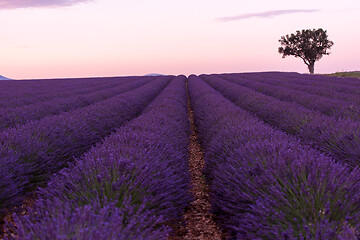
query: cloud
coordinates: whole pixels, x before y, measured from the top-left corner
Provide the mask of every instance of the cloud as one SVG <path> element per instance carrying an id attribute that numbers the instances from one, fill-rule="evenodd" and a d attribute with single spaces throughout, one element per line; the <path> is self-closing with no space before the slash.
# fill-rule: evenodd
<path id="1" fill-rule="evenodd" d="M 74 5 L 78 3 L 91 1 L 93 0 L 0 0 L 0 9 L 14 9 L 19 8 L 40 7 L 54 7 L 69 6 Z"/>
<path id="2" fill-rule="evenodd" d="M 309 13 L 321 11 L 318 9 L 311 9 L 305 10 L 307 9 L 301 10 L 297 9 L 299 10 L 277 10 L 269 11 L 254 13 L 241 14 L 241 15 L 227 17 L 217 18 L 216 20 L 221 22 L 236 21 L 251 18 L 266 18 L 283 15 L 287 14 L 304 13 Z"/>

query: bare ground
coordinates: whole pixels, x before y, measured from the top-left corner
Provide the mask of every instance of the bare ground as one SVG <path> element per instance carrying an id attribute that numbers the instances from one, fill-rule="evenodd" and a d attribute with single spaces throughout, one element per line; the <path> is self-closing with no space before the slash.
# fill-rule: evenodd
<path id="1" fill-rule="evenodd" d="M 182 239 L 191 240 L 224 239 L 225 237 L 219 229 L 214 220 L 214 216 L 211 212 L 210 195 L 210 190 L 206 183 L 205 178 L 202 172 L 205 165 L 204 154 L 199 143 L 198 136 L 194 122 L 194 116 L 189 97 L 188 98 L 188 111 L 191 128 L 191 132 L 189 148 L 189 169 L 191 176 L 191 182 L 192 186 L 191 193 L 194 198 L 194 200 L 186 211 L 183 217 L 183 224 L 179 223 L 175 228 L 174 235 L 169 237 L 168 240 L 177 240 Z"/>
<path id="2" fill-rule="evenodd" d="M 28 214 L 28 210 L 31 209 L 31 208 L 35 202 L 36 198 L 34 194 L 31 198 L 29 198 L 25 199 L 22 205 L 18 207 L 15 207 L 4 216 L 1 216 L 0 219 L 0 240 L 2 240 L 5 236 L 9 237 L 10 234 L 13 237 L 15 237 L 12 232 L 4 232 L 4 228 L 5 222 L 15 225 L 14 221 L 13 220 L 13 214 L 15 213 L 19 215 L 26 215 Z"/>

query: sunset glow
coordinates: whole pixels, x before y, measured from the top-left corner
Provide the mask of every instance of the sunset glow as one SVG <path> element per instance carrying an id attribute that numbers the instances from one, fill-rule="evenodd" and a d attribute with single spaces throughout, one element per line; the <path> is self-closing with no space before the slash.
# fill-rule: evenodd
<path id="1" fill-rule="evenodd" d="M 327 73 L 342 71 L 360 70 L 360 50 L 358 46 L 360 35 L 357 25 L 360 20 L 360 1 L 350 0 L 329 2 L 324 0 L 295 2 L 280 0 L 275 1 L 257 0 L 247 2 L 232 0 L 223 1 L 217 0 L 200 1 L 180 0 L 169 1 L 163 0 L 146 1 L 142 0 L 127 1 L 111 0 L 81 0 L 77 1 L 61 0 L 34 0 L 30 1 L 16 0 L 0 0 L 0 26 L 2 31 L 0 41 L 0 75 L 15 79 L 54 78 L 71 77 L 141 75 L 152 73 L 173 74 L 188 74 L 260 71 L 290 71 L 306 73 L 307 69 L 300 58 L 288 57 L 283 60 L 277 50 L 281 36 L 303 29 L 324 28 L 328 33 L 329 37 L 334 43 L 329 56 L 324 56 L 315 66 L 315 73 Z"/>

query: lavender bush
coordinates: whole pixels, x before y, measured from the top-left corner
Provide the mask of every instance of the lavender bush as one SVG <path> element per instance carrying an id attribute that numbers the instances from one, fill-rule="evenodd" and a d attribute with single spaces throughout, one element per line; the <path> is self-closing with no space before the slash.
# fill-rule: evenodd
<path id="1" fill-rule="evenodd" d="M 14 126 L 18 124 L 23 124 L 29 121 L 34 120 L 40 119 L 48 115 L 53 115 L 58 114 L 62 112 L 69 111 L 89 105 L 106 99 L 122 93 L 136 88 L 149 82 L 152 79 L 142 78 L 137 79 L 139 80 L 134 80 L 128 83 L 114 83 L 104 89 L 97 91 L 89 93 L 83 95 L 76 93 L 74 95 L 63 98 L 57 98 L 50 100 L 27 105 L 15 108 L 10 108 L 0 109 L 0 131 L 6 128 Z"/>
<path id="2" fill-rule="evenodd" d="M 137 77 L 109 77 L 105 78 L 92 78 L 70 79 L 60 79 L 38 80 L 23 80 L 0 82 L 0 87 L 3 91 L 0 92 L 0 108 L 9 108 L 21 106 L 54 99 L 62 97 L 72 96 L 76 94 L 83 94 L 103 88 L 111 87 L 112 85 L 117 84 L 116 85 L 124 83 L 137 79 Z M 146 77 L 141 77 L 145 79 Z"/>
<path id="3" fill-rule="evenodd" d="M 224 78 L 241 85 L 247 87 L 265 94 L 276 98 L 282 101 L 294 102 L 299 104 L 307 108 L 318 111 L 326 115 L 337 117 L 347 118 L 355 120 L 360 120 L 360 109 L 355 103 L 339 100 L 334 100 L 328 97 L 324 97 L 312 94 L 297 90 L 294 90 L 284 87 L 277 86 L 270 83 L 265 82 L 265 83 L 254 81 L 252 78 L 251 80 L 245 79 L 240 75 L 229 77 L 231 78 L 226 78 L 227 77 L 219 74 L 219 77 L 223 76 Z"/>
<path id="4" fill-rule="evenodd" d="M 253 116 L 237 107 L 196 76 L 189 76 L 189 89 L 195 116 L 207 163 L 205 172 L 212 191 L 212 205 L 218 220 L 227 231 L 230 238 L 237 239 L 355 239 L 359 236 L 360 222 L 359 218 L 360 198 L 360 172 L 358 168 L 351 170 L 315 150 L 301 144 L 298 140 L 270 127 Z"/>
<path id="5" fill-rule="evenodd" d="M 331 98 L 335 100 L 347 101 L 354 104 L 360 103 L 360 96 L 356 93 L 348 93 L 339 91 L 339 87 L 343 88 L 346 87 L 350 90 L 354 91 L 354 87 L 348 86 L 340 80 L 338 82 L 334 80 L 331 82 L 326 83 L 322 83 L 317 81 L 305 81 L 304 85 L 304 81 L 309 75 L 298 74 L 291 78 L 285 73 L 275 72 L 269 72 L 271 73 L 263 72 L 265 73 L 247 74 L 222 74 L 223 77 L 227 79 L 231 78 L 235 79 L 241 77 L 242 79 L 246 79 L 250 81 L 254 81 L 262 83 L 266 83 L 287 88 L 293 90 L 297 90 L 303 92 L 310 93 L 321 96 Z"/>
<path id="6" fill-rule="evenodd" d="M 122 208 L 118 208 L 112 203 L 103 204 L 95 201 L 90 204 L 81 207 L 73 208 L 70 204 L 56 200 L 52 201 L 40 200 L 34 209 L 37 213 L 20 217 L 14 214 L 14 221 L 18 224 L 17 228 L 8 223 L 8 230 L 11 230 L 17 234 L 11 233 L 3 239 L 14 239 L 31 240 L 35 239 L 72 240 L 94 240 L 101 239 L 105 240 L 120 239 L 160 239 L 167 235 L 169 231 L 165 226 L 161 225 L 162 218 L 154 214 L 154 211 L 146 210 L 143 205 L 136 209 L 126 199 L 122 203 Z M 51 207 L 52 212 L 45 211 Z"/>
<path id="7" fill-rule="evenodd" d="M 187 114 L 186 77 L 165 76 L 161 77 L 137 77 L 102 79 L 87 79 L 1 83 L 8 90 L 0 93 L 0 112 L 10 114 L 13 110 L 13 121 L 19 121 L 15 127 L 3 129 L 0 135 L 0 216 L 12 210 L 14 221 L 6 223 L 4 239 L 167 239 L 172 233 L 171 225 L 178 222 L 191 201 L 187 160 L 190 127 Z M 217 220 L 229 239 L 332 239 L 337 240 L 360 239 L 360 170 L 358 165 L 360 158 L 360 123 L 352 119 L 344 109 L 345 104 L 357 104 L 360 81 L 356 79 L 269 72 L 255 73 L 189 76 L 188 87 L 199 138 L 205 154 L 206 165 L 204 173 L 211 190 L 211 204 Z M 24 216 L 13 208 L 29 197 L 33 200 Z M 327 102 L 332 93 L 337 100 Z M 27 111 L 28 115 L 21 120 L 20 114 Z M 12 100 L 17 95 L 20 100 Z M 58 103 L 64 106 L 51 106 Z M 311 94 L 305 93 L 310 88 Z"/>
<path id="8" fill-rule="evenodd" d="M 270 77 L 276 75 L 276 78 L 290 82 L 295 82 L 302 85 L 315 86 L 319 86 L 330 87 L 337 91 L 344 92 L 352 92 L 354 93 L 359 91 L 360 83 L 359 79 L 357 78 L 346 77 L 346 78 L 330 76 L 320 75 L 314 75 L 285 72 L 280 73 L 274 72 L 264 72 L 260 74 L 263 77 Z M 253 76 L 258 75 L 258 73 L 246 73 Z"/>
<path id="9" fill-rule="evenodd" d="M 203 75 L 202 78 L 213 87 L 234 103 L 244 109 L 254 113 L 260 118 L 266 122 L 286 132 L 294 135 L 299 138 L 305 143 L 313 146 L 329 154 L 337 160 L 353 167 L 359 165 L 360 161 L 360 123 L 347 119 L 339 119 L 321 114 L 321 113 L 307 109 L 295 103 L 284 102 L 255 91 L 245 87 L 240 86 L 215 76 L 207 76 Z"/>
<path id="10" fill-rule="evenodd" d="M 93 148 L 69 167 L 56 174 L 45 188 L 38 190 L 37 194 L 39 198 L 34 207 L 29 209 L 30 215 L 23 217 L 15 217 L 15 226 L 8 224 L 7 231 L 14 230 L 17 236 L 33 236 L 28 239 L 61 239 L 65 235 L 69 239 L 165 239 L 168 235 L 170 229 L 164 225 L 175 219 L 179 219 L 184 209 L 189 203 L 191 199 L 189 195 L 189 174 L 187 170 L 187 158 L 189 131 L 185 85 L 185 76 L 180 76 L 173 79 L 157 98 L 146 108 L 143 114 L 119 129 L 102 143 Z M 70 218 L 69 222 L 61 221 Z"/>
<path id="11" fill-rule="evenodd" d="M 71 111 L 55 116 L 49 116 L 37 121 L 33 121 L 15 128 L 8 129 L 0 134 L 0 161 L 3 163 L 16 162 L 9 164 L 1 164 L 0 167 L 8 166 L 4 169 L 0 168 L 0 172 L 8 171 L 10 175 L 2 176 L 6 179 L 0 179 L 0 189 L 4 189 L 15 184 L 16 184 L 10 198 L 4 192 L 0 192 L 0 209 L 3 210 L 19 204 L 15 199 L 25 199 L 28 195 L 37 185 L 45 183 L 53 173 L 59 170 L 75 157 L 78 157 L 88 150 L 95 144 L 108 135 L 127 121 L 139 115 L 142 111 L 159 93 L 169 82 L 172 77 L 159 77 L 159 78 L 139 88 L 113 97 L 81 109 Z M 24 186 L 23 183 L 24 180 L 29 183 Z"/>

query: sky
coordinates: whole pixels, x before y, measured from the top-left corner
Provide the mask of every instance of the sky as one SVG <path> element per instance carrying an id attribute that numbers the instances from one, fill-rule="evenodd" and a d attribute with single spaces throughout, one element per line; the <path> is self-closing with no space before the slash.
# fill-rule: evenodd
<path id="1" fill-rule="evenodd" d="M 222 73 L 233 72 L 284 71 L 307 73 L 307 67 L 301 59 L 291 56 L 284 58 L 278 53 L 279 41 L 280 37 L 298 30 L 323 28 L 334 43 L 329 56 L 325 56 L 315 64 L 315 73 L 360 70 L 360 31 L 358 27 L 360 20 L 360 1 L 354 0 L 331 1 L 327 0 L 305 0 L 299 1 L 277 0 L 99 0 L 0 0 L 0 75 L 15 79 L 93 77 L 141 75 L 156 73 L 177 75 L 182 74 Z"/>

